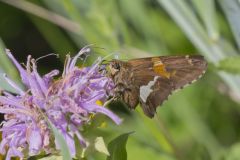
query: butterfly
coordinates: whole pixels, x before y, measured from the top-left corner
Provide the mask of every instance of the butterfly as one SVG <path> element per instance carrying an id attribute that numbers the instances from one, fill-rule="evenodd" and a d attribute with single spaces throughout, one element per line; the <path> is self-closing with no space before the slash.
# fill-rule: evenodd
<path id="1" fill-rule="evenodd" d="M 184 56 L 161 56 L 157 57 L 141 58 L 124 61 L 114 59 L 109 62 L 108 72 L 109 76 L 113 81 L 115 86 L 114 88 L 115 98 L 120 99 L 131 109 L 135 109 L 139 102 L 146 116 L 151 118 L 155 115 L 157 107 L 161 105 L 164 101 L 168 99 L 168 96 L 172 94 L 173 91 L 180 89 L 189 84 L 190 84 L 200 78 L 205 72 L 207 68 L 207 63 L 203 56 L 197 55 L 193 55 L 191 56 L 188 55 Z"/>

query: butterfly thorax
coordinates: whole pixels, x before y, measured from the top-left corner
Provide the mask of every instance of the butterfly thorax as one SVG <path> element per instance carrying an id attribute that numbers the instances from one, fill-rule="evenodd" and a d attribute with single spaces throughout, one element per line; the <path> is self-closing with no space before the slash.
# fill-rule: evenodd
<path id="1" fill-rule="evenodd" d="M 138 98 L 139 92 L 139 86 L 135 85 L 134 82 L 134 76 L 133 74 L 131 64 L 130 66 L 127 62 L 116 60 L 112 60 L 109 66 L 110 74 L 115 86 L 114 89 L 115 97 L 122 100 L 131 108 L 134 109 L 137 105 L 139 102 Z"/>

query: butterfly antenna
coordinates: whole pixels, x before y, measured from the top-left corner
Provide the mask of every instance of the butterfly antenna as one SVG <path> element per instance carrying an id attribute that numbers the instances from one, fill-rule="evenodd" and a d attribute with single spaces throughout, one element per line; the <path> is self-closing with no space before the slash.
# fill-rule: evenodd
<path id="1" fill-rule="evenodd" d="M 40 57 L 36 59 L 36 63 L 40 60 L 50 56 L 57 56 L 55 57 L 59 58 L 59 54 L 51 53 Z"/>

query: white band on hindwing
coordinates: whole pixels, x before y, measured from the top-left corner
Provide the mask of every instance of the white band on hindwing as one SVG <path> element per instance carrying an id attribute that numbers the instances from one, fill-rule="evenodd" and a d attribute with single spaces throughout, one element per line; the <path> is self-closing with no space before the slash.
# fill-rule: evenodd
<path id="1" fill-rule="evenodd" d="M 140 86 L 140 97 L 143 102 L 146 103 L 148 97 L 152 92 L 153 91 L 152 86 L 154 86 L 154 85 L 159 77 L 160 76 L 155 76 L 153 81 L 148 81 L 150 82 L 146 85 L 142 86 Z"/>

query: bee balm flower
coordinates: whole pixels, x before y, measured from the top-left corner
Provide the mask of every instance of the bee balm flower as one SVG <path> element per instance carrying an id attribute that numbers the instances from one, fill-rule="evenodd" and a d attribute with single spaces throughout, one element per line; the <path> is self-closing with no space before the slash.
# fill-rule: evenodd
<path id="1" fill-rule="evenodd" d="M 53 134 L 48 125 L 46 118 L 58 129 L 65 139 L 73 157 L 74 157 L 76 153 L 74 141 L 74 135 L 77 137 L 82 147 L 86 147 L 86 140 L 82 137 L 80 129 L 83 125 L 88 123 L 91 119 L 92 115 L 100 113 L 104 114 L 113 120 L 117 124 L 121 124 L 121 119 L 109 110 L 99 105 L 98 100 L 105 102 L 107 99 L 113 88 L 113 84 L 111 80 L 99 71 L 99 65 L 102 59 L 98 59 L 91 67 L 80 68 L 76 67 L 77 58 L 86 52 L 89 52 L 89 48 L 84 48 L 74 57 L 67 56 L 66 62 L 62 76 L 56 80 L 52 79 L 59 74 L 59 70 L 54 70 L 43 76 L 38 75 L 36 61 L 29 55 L 27 61 L 25 68 L 17 62 L 9 50 L 5 50 L 8 56 L 16 66 L 19 72 L 23 83 L 26 87 L 26 90 L 23 90 L 16 84 L 6 76 L 5 77 L 6 81 L 19 93 L 16 96 L 8 92 L 4 91 L 2 96 L 0 96 L 0 113 L 4 113 L 4 120 L 2 123 L 0 131 L 2 132 L 2 140 L 0 144 L 0 154 L 6 154 L 6 159 L 9 159 L 14 156 L 20 157 L 22 158 L 26 156 L 24 151 L 29 151 L 28 155 L 36 155 L 43 151 L 47 153 L 52 153 L 57 147 L 59 149 L 57 141 L 53 138 Z"/>

